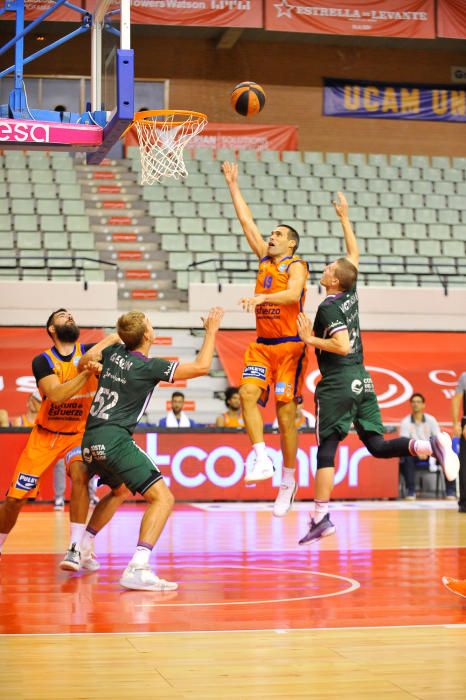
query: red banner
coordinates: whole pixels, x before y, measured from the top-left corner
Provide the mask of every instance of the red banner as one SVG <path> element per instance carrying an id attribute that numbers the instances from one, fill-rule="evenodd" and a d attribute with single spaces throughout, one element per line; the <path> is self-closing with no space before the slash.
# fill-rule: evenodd
<path id="1" fill-rule="evenodd" d="M 255 500 L 273 500 L 281 480 L 281 455 L 278 435 L 266 435 L 268 451 L 276 467 L 274 479 L 247 486 L 244 482 L 244 464 L 249 464 L 253 457 L 249 440 L 245 434 L 197 433 L 189 434 L 176 430 L 176 441 L 170 433 L 152 433 L 135 435 L 136 442 L 144 449 L 160 468 L 176 499 L 188 501 Z M 339 447 L 336 459 L 335 488 L 332 495 L 334 499 L 389 498 L 398 496 L 398 459 L 378 460 L 369 455 L 353 433 Z M 297 480 L 299 485 L 298 497 L 302 499 L 313 499 L 317 448 L 314 434 L 301 434 L 299 440 Z M 0 494 L 4 494 L 8 486 L 19 455 L 29 434 L 0 433 L 0 452 L 3 456 L 0 471 Z M 43 500 L 53 500 L 53 468 L 41 479 L 40 496 Z M 107 490 L 103 487 L 98 493 L 102 494 Z M 69 498 L 69 482 L 66 493 Z"/>
<path id="2" fill-rule="evenodd" d="M 384 424 L 399 423 L 400 419 L 410 413 L 409 399 L 414 391 L 421 392 L 426 398 L 426 411 L 436 417 L 439 422 L 451 423 L 451 400 L 460 374 L 466 370 L 466 333 L 392 332 L 379 332 L 371 331 L 363 333 L 365 365 L 372 375 Z M 252 331 L 221 331 L 217 337 L 217 349 L 231 385 L 238 386 L 242 373 L 244 352 L 247 344 L 255 339 L 256 334 Z M 313 351 L 310 351 L 310 358 L 304 391 L 304 409 L 314 414 L 314 390 L 320 376 Z M 265 421 L 270 422 L 276 417 L 272 396 L 264 412 Z"/>
<path id="3" fill-rule="evenodd" d="M 298 149 L 297 127 L 289 125 L 271 125 L 224 123 L 209 123 L 203 132 L 189 142 L 189 148 L 211 148 L 215 150 L 219 148 L 228 148 L 236 150 L 243 149 L 258 150 L 294 150 Z M 125 137 L 125 147 L 134 146 L 138 144 L 135 129 L 131 129 Z"/>
<path id="4" fill-rule="evenodd" d="M 234 27 L 245 28 L 263 26 L 263 4 L 261 0 L 131 0 L 131 23 L 137 25 L 170 25 Z M 92 12 L 96 4 L 96 0 L 86 0 L 86 9 Z M 112 1 L 110 5 L 110 11 L 119 7 L 119 2 Z"/>
<path id="5" fill-rule="evenodd" d="M 268 30 L 312 33 L 417 38 L 435 38 L 435 13 L 434 0 L 265 0 L 265 27 Z M 455 0 L 461 4 L 463 0 Z"/>
<path id="6" fill-rule="evenodd" d="M 41 16 L 44 12 L 48 10 L 55 4 L 54 0 L 24 0 L 25 20 L 27 22 L 31 21 Z M 62 5 L 46 19 L 49 21 L 63 21 L 80 23 L 82 16 L 80 13 Z M 15 21 L 16 13 L 8 11 L 0 16 L 1 20 Z M 80 0 L 73 0 L 73 4 L 77 6 L 86 9 L 86 4 Z"/>
<path id="7" fill-rule="evenodd" d="M 10 417 L 21 415 L 26 412 L 26 401 L 28 396 L 37 387 L 32 373 L 31 364 L 34 357 L 52 345 L 51 341 L 44 328 L 0 328 L 0 408 L 7 410 Z M 103 332 L 99 330 L 82 329 L 79 342 L 83 343 L 96 342 L 103 337 Z"/>
<path id="8" fill-rule="evenodd" d="M 151 0 L 132 0 L 131 19 L 133 24 L 179 25 L 202 26 L 243 27 L 247 28 L 263 26 L 263 15 L 262 0 L 211 0 L 207 2 L 198 2 L 194 0 L 163 0 L 155 2 Z"/>
<path id="9" fill-rule="evenodd" d="M 465 0 L 437 0 L 437 35 L 441 37 L 458 39 L 462 39 L 466 38 L 466 4 Z"/>

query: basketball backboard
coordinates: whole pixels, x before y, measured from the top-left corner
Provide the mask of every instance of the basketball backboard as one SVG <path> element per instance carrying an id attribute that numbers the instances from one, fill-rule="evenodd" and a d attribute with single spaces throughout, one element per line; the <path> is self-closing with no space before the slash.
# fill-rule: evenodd
<path id="1" fill-rule="evenodd" d="M 88 152 L 88 162 L 99 163 L 131 122 L 134 114 L 134 55 L 131 44 L 130 0 L 89 0 L 86 10 L 61 0 L 57 0 L 38 17 L 25 26 L 25 11 L 24 0 L 7 0 L 0 14 L 8 13 L 15 16 L 15 34 L 0 50 L 0 56 L 13 47 L 15 51 L 15 63 L 0 73 L 0 78 L 10 74 L 14 74 L 14 84 L 7 104 L 0 105 L 0 143 L 2 148 L 11 148 L 51 150 L 71 150 Z M 81 33 L 88 33 L 91 59 L 91 90 L 90 103 L 84 112 L 59 112 L 51 104 L 49 109 L 36 109 L 28 103 L 24 75 L 24 66 L 45 53 L 51 51 Z M 74 12 L 79 23 L 78 28 L 31 55 L 24 56 L 23 38 L 42 21 L 53 17 L 53 12 L 64 5 L 70 13 Z"/>

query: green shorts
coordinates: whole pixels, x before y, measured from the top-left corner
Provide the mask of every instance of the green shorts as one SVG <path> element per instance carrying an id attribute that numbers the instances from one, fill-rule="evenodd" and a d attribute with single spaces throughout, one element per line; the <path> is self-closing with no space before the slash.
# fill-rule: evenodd
<path id="1" fill-rule="evenodd" d="M 324 440 L 335 434 L 342 439 L 347 435 L 353 423 L 358 433 L 374 432 L 380 434 L 384 432 L 381 416 L 372 380 L 366 369 L 361 365 L 354 365 L 341 368 L 323 377 L 316 387 L 315 397 L 317 421 L 316 430 L 319 444 Z"/>
<path id="2" fill-rule="evenodd" d="M 139 446 L 134 441 L 127 432 L 111 427 L 104 427 L 85 432 L 82 444 L 82 455 L 90 476 L 96 475 L 100 476 L 100 483 L 108 485 L 111 489 L 116 489 L 124 483 L 133 494 L 137 492 L 143 494 L 155 483 L 163 478 L 157 466 Z"/>

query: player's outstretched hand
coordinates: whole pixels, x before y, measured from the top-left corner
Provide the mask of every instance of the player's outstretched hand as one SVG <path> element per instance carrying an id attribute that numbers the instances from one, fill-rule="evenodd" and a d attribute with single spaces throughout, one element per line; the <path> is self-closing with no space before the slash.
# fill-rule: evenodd
<path id="1" fill-rule="evenodd" d="M 86 370 L 97 376 L 101 374 L 103 368 L 101 363 L 96 361 L 88 361 L 84 366 L 84 370 Z"/>
<path id="2" fill-rule="evenodd" d="M 224 309 L 220 307 L 214 307 L 209 310 L 207 318 L 201 317 L 202 322 L 204 328 L 206 332 L 211 332 L 216 333 L 218 330 L 222 319 L 224 314 Z"/>
<path id="3" fill-rule="evenodd" d="M 333 203 L 336 212 L 339 218 L 348 217 L 348 203 L 345 196 L 342 192 L 338 192 L 338 201 L 334 200 Z"/>
<path id="4" fill-rule="evenodd" d="M 244 297 L 240 299 L 239 303 L 244 311 L 250 312 L 254 312 L 256 307 L 261 304 L 266 300 L 266 295 L 260 294 L 253 297 Z"/>
<path id="5" fill-rule="evenodd" d="M 237 182 L 238 176 L 238 168 L 237 163 L 231 163 L 226 160 L 223 164 L 222 169 L 226 180 L 228 184 L 232 183 Z"/>
<path id="6" fill-rule="evenodd" d="M 313 336 L 313 331 L 311 323 L 307 316 L 303 313 L 299 313 L 297 319 L 298 333 L 301 339 L 306 343 L 311 343 Z"/>

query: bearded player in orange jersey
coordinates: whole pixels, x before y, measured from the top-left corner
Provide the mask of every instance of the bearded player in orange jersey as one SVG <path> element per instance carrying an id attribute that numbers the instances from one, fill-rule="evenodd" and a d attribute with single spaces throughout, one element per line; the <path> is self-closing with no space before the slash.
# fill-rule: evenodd
<path id="1" fill-rule="evenodd" d="M 309 265 L 296 253 L 299 243 L 299 233 L 289 224 L 279 224 L 272 231 L 267 242 L 263 237 L 239 188 L 237 164 L 225 162 L 223 166 L 224 174 L 238 218 L 250 247 L 260 260 L 254 297 L 240 299 L 243 310 L 256 312 L 257 341 L 250 344 L 245 355 L 245 363 L 240 388 L 242 412 L 246 428 L 255 453 L 255 463 L 245 476 L 247 483 L 270 478 L 274 470 L 273 463 L 267 455 L 263 431 L 263 422 L 258 403 L 265 406 L 272 385 L 274 386 L 283 462 L 283 478 L 273 510 L 275 516 L 284 516 L 290 509 L 296 493 L 295 467 L 298 442 L 298 435 L 295 423 L 297 406 L 302 400 L 301 392 L 307 364 L 306 347 L 298 335 L 297 318 L 304 305 Z"/>
<path id="2" fill-rule="evenodd" d="M 77 571 L 80 567 L 94 569 L 98 567 L 91 552 L 84 552 L 82 558 L 79 551 L 81 539 L 84 533 L 89 504 L 87 471 L 82 461 L 81 443 L 87 417 L 97 386 L 97 379 L 89 368 L 79 372 L 78 365 L 80 359 L 94 344 L 77 344 L 80 332 L 71 314 L 65 309 L 57 309 L 47 320 L 46 329 L 53 342 L 53 346 L 34 358 L 32 368 L 42 400 L 36 420 L 25 447 L 19 458 L 5 502 L 0 506 L 0 552 L 6 539 L 16 522 L 22 507 L 28 499 L 36 495 L 41 475 L 60 458 L 64 458 L 67 470 L 72 482 L 70 509 L 71 539 L 69 549 L 60 565 L 61 569 Z M 120 339 L 116 334 L 111 334 L 94 346 L 100 350 Z"/>

